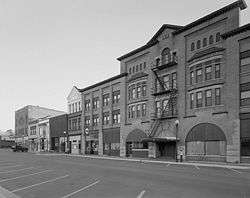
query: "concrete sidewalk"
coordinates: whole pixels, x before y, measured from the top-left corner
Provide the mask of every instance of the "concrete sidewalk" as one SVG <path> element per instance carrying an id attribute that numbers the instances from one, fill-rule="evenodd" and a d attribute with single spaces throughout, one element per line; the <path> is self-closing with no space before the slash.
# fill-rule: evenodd
<path id="1" fill-rule="evenodd" d="M 231 169 L 239 169 L 243 170 L 244 169 L 249 169 L 250 171 L 250 164 L 233 164 L 225 163 L 217 162 L 219 163 L 211 162 L 182 162 L 166 161 L 154 159 L 150 159 L 134 158 L 128 158 L 116 157 L 106 156 L 86 155 L 78 155 L 72 154 L 54 153 L 36 153 L 36 155 L 59 156 L 57 155 L 65 156 L 76 157 L 93 159 L 112 160 L 123 161 L 127 161 L 144 163 L 148 163 L 165 164 L 181 165 L 190 166 L 210 167 L 228 168 Z"/>
<path id="2" fill-rule="evenodd" d="M 20 197 L 9 191 L 4 188 L 3 189 L 0 185 L 0 198 L 20 198 Z"/>

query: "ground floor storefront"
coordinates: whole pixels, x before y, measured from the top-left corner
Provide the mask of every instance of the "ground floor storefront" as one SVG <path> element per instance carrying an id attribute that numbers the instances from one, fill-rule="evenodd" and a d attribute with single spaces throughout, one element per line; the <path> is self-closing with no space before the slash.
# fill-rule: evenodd
<path id="1" fill-rule="evenodd" d="M 104 129 L 103 132 L 102 137 L 103 135 L 103 153 L 104 155 L 113 156 L 120 156 L 120 128 L 112 128 L 108 129 Z"/>
<path id="2" fill-rule="evenodd" d="M 240 121 L 240 125 L 241 131 L 240 135 L 241 151 L 241 161 L 246 163 L 250 163 L 250 113 L 245 113 L 240 115 L 241 120 Z"/>
<path id="3" fill-rule="evenodd" d="M 33 152 L 48 151 L 50 150 L 50 141 L 46 138 L 32 138 L 28 140 L 29 144 L 28 142 L 29 146 L 28 144 L 29 151 Z"/>

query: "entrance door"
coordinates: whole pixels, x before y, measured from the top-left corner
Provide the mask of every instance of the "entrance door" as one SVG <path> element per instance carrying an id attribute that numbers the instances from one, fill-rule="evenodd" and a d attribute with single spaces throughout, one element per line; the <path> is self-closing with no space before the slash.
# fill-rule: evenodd
<path id="1" fill-rule="evenodd" d="M 175 158 L 175 142 L 160 142 L 158 143 L 159 155 L 161 157 L 173 159 Z"/>

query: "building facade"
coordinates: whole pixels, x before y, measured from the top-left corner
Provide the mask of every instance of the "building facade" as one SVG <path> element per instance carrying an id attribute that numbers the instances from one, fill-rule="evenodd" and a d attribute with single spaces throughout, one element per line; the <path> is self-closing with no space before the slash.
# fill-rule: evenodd
<path id="1" fill-rule="evenodd" d="M 64 114 L 65 112 L 55 110 L 38 106 L 28 105 L 16 111 L 15 112 L 15 138 L 17 143 L 22 144 L 28 147 L 29 147 L 29 132 L 28 134 L 29 128 L 29 124 L 33 124 L 29 122 L 31 122 L 40 118 L 56 116 L 57 115 Z"/>
<path id="2" fill-rule="evenodd" d="M 236 162 L 249 160 L 250 152 L 250 46 L 250 24 L 240 26 L 240 11 L 247 7 L 243 0 L 239 0 L 187 25 L 183 26 L 164 24 L 146 44 L 118 58 L 120 62 L 120 74 L 111 78 L 83 89 L 73 88 L 68 98 L 70 116 L 76 117 L 80 124 L 74 124 L 77 138 L 73 141 L 77 142 L 82 154 L 117 155 L 124 157 L 146 157 L 172 159 L 200 160 Z M 81 101 L 82 110 L 74 112 L 72 103 Z M 69 132 L 73 123 L 69 121 Z"/>

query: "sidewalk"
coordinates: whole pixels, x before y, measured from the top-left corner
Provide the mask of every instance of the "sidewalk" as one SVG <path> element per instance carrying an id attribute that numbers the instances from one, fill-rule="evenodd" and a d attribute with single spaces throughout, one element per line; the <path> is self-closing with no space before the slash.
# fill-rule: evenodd
<path id="1" fill-rule="evenodd" d="M 36 153 L 36 155 L 59 156 L 58 155 L 64 156 L 77 157 L 84 158 L 97 159 L 108 160 L 127 161 L 145 163 L 167 164 L 180 165 L 192 166 L 211 167 L 227 168 L 232 169 L 249 169 L 250 171 L 250 164 L 237 164 L 218 162 L 203 162 L 197 161 L 193 162 L 189 162 L 183 161 L 185 162 L 166 161 L 157 159 L 153 159 L 135 158 L 126 158 L 111 156 L 107 156 L 87 155 L 79 155 L 73 154 L 55 153 L 51 153 L 47 152 L 49 153 Z"/>

